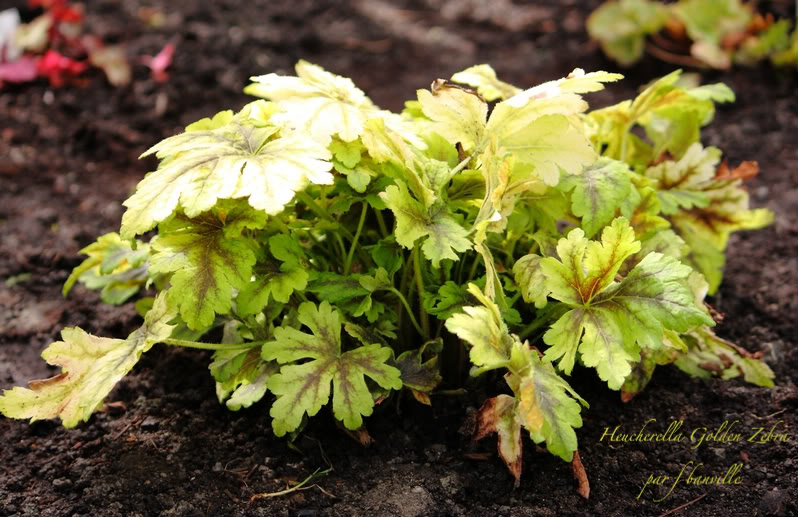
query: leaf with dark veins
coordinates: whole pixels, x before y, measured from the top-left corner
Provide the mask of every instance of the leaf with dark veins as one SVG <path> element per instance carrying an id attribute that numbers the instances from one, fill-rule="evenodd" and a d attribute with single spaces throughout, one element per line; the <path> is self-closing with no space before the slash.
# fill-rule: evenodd
<path id="1" fill-rule="evenodd" d="M 544 340 L 550 347 L 545 353 L 546 360 L 556 362 L 567 375 L 572 371 L 578 351 L 586 366 L 596 367 L 598 374 L 613 389 L 619 389 L 631 371 L 631 362 L 640 360 L 640 348 L 659 349 L 662 345 L 665 330 L 684 332 L 702 324 L 713 325 L 712 319 L 704 308 L 698 304 L 688 284 L 688 278 L 692 270 L 675 258 L 651 251 L 640 260 L 619 283 L 615 276 L 625 261 L 641 249 L 628 222 L 618 217 L 602 234 L 601 242 L 587 240 L 580 229 L 571 230 L 567 238 L 558 242 L 558 254 L 561 260 L 549 256 L 540 261 L 550 295 L 571 307 L 544 335 Z"/>
<path id="2" fill-rule="evenodd" d="M 251 244 L 240 234 L 244 227 L 262 227 L 265 222 L 265 216 L 245 206 L 235 206 L 221 216 L 222 211 L 208 212 L 192 219 L 180 215 L 162 226 L 161 232 L 152 242 L 153 255 L 150 259 L 150 273 L 172 274 L 168 294 L 169 305 L 178 307 L 182 318 L 191 329 L 197 330 L 210 326 L 216 314 L 227 314 L 232 307 L 233 289 L 242 290 L 249 284 L 255 259 Z"/>
<path id="3" fill-rule="evenodd" d="M 602 157 L 592 165 L 586 168 L 579 174 L 567 175 L 562 178 L 559 188 L 566 191 L 571 191 L 571 204 L 573 213 L 582 219 L 582 227 L 587 237 L 591 237 L 614 218 L 628 196 L 631 188 L 631 171 L 626 163 Z"/>
<path id="4" fill-rule="evenodd" d="M 372 414 L 374 402 L 365 380 L 367 376 L 384 389 L 401 389 L 400 370 L 386 364 L 392 354 L 391 349 L 377 344 L 366 345 L 346 352 L 342 352 L 340 314 L 325 301 L 318 308 L 311 301 L 301 304 L 298 311 L 298 321 L 310 329 L 311 335 L 293 328 L 280 327 L 275 330 L 274 340 L 263 345 L 261 354 L 264 360 L 275 360 L 283 365 L 278 374 L 271 377 L 268 387 L 277 397 L 270 412 L 274 431 L 278 437 L 298 428 L 304 415 L 313 416 L 329 401 L 331 384 L 333 389 L 333 414 L 349 429 L 358 429 L 362 424 L 362 417 Z M 310 361 L 296 363 L 306 359 Z"/>
<path id="5" fill-rule="evenodd" d="M 574 428 L 581 427 L 580 404 L 587 406 L 587 402 L 578 395 L 563 378 L 558 375 L 551 364 L 538 359 L 537 353 L 533 351 L 527 353 L 529 360 L 527 373 L 520 379 L 516 392 L 519 399 L 519 414 L 521 423 L 530 432 L 530 436 L 537 444 L 545 441 L 548 451 L 570 462 L 577 447 L 577 440 Z"/>
<path id="6" fill-rule="evenodd" d="M 450 215 L 449 210 L 444 207 L 426 209 L 422 203 L 411 196 L 405 184 L 397 179 L 397 185 L 388 187 L 380 196 L 388 207 L 392 210 L 396 219 L 395 237 L 397 242 L 406 248 L 412 249 L 419 238 L 426 238 L 421 248 L 426 258 L 430 260 L 435 268 L 439 268 L 441 259 L 459 260 L 458 252 L 462 253 L 472 248 L 472 242 L 467 238 L 468 232 Z"/>

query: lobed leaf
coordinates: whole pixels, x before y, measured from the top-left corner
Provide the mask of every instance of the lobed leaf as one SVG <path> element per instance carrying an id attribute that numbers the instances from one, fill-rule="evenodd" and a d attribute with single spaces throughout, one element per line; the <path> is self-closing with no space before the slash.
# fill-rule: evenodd
<path id="1" fill-rule="evenodd" d="M 162 293 L 156 298 L 152 308 L 145 317 L 144 324 L 125 339 L 113 339 L 94 336 L 77 327 L 66 328 L 61 332 L 63 341 L 52 342 L 41 355 L 49 364 L 62 367 L 62 373 L 48 379 L 31 381 L 28 389 L 19 387 L 4 391 L 0 399 L 0 413 L 10 418 L 24 418 L 33 421 L 59 417 L 66 428 L 74 427 L 81 421 L 88 421 L 92 413 L 101 407 L 103 401 L 119 380 L 131 370 L 138 361 L 141 355 L 158 342 L 169 337 L 174 327 L 168 323 L 177 315 L 166 301 L 166 295 Z"/>
<path id="2" fill-rule="evenodd" d="M 238 310 L 243 315 L 255 314 L 263 310 L 268 303 L 270 295 L 276 302 L 287 303 L 293 291 L 301 291 L 305 289 L 309 278 L 309 274 L 305 267 L 304 253 L 298 243 L 288 235 L 280 234 L 272 236 L 269 240 L 269 246 L 272 258 L 263 257 L 259 259 L 253 270 L 254 279 L 240 290 L 236 300 Z"/>
<path id="3" fill-rule="evenodd" d="M 78 280 L 90 289 L 101 289 L 101 297 L 105 303 L 114 304 L 121 304 L 138 292 L 148 279 L 148 274 L 146 262 L 149 254 L 149 245 L 136 241 L 134 250 L 131 242 L 122 240 L 117 233 L 113 232 L 99 237 L 96 242 L 82 249 L 81 253 L 89 256 L 81 264 L 74 268 L 63 287 L 62 294 L 66 296 Z"/>
<path id="4" fill-rule="evenodd" d="M 596 162 L 584 169 L 581 174 L 567 175 L 561 180 L 560 188 L 571 193 L 571 209 L 573 214 L 581 218 L 581 227 L 589 238 L 611 221 L 628 198 L 632 189 L 631 178 L 632 173 L 627 164 L 607 158 L 599 158 Z"/>
<path id="5" fill-rule="evenodd" d="M 599 376 L 617 390 L 631 371 L 631 362 L 639 360 L 639 348 L 657 349 L 661 347 L 665 329 L 683 332 L 702 324 L 714 324 L 704 308 L 699 306 L 687 282 L 691 269 L 674 258 L 654 252 L 648 254 L 634 266 L 625 278 L 616 283 L 615 276 L 625 260 L 639 251 L 641 246 L 625 219 L 619 218 L 603 231 L 601 243 L 585 239 L 581 230 L 576 229 L 558 243 L 559 260 L 550 256 L 539 261 L 551 296 L 573 307 L 546 332 L 543 339 L 550 347 L 545 354 L 547 361 L 559 361 L 559 367 L 568 374 L 572 370 L 578 349 L 586 366 L 596 366 Z"/>
<path id="6" fill-rule="evenodd" d="M 154 146 L 143 155 L 157 154 L 163 161 L 158 169 L 145 177 L 138 185 L 135 193 L 123 203 L 127 208 L 122 218 L 121 237 L 127 239 L 145 232 L 172 216 L 179 207 L 187 217 L 194 217 L 213 208 L 220 199 L 248 198 L 249 205 L 270 215 L 279 214 L 298 192 L 310 184 L 332 184 L 330 152 L 307 136 L 291 133 L 273 138 L 278 129 L 270 126 L 261 127 L 248 120 L 235 120 L 229 124 L 210 130 L 189 131 L 169 138 Z"/>
<path id="7" fill-rule="evenodd" d="M 446 320 L 445 325 L 448 330 L 471 345 L 470 356 L 471 361 L 474 365 L 484 367 L 488 369 L 502 367 L 510 359 L 511 349 L 513 341 L 505 324 L 498 306 L 484 295 L 475 284 L 469 284 L 468 292 L 481 301 L 482 306 L 465 306 L 462 313 L 455 313 Z"/>
<path id="8" fill-rule="evenodd" d="M 397 180 L 397 185 L 389 186 L 380 196 L 393 213 L 396 220 L 396 228 L 394 234 L 397 242 L 406 248 L 412 249 L 418 239 L 427 237 L 421 248 L 426 257 L 430 260 L 435 268 L 440 267 L 440 261 L 444 259 L 459 260 L 458 252 L 463 252 L 472 248 L 472 244 L 467 237 L 468 232 L 449 215 L 445 209 L 426 210 L 422 203 L 412 197 L 403 182 Z"/>
<path id="9" fill-rule="evenodd" d="M 587 404 L 555 371 L 552 365 L 538 359 L 536 352 L 527 352 L 529 368 L 518 383 L 517 396 L 519 403 L 519 415 L 521 423 L 530 433 L 531 438 L 537 443 L 546 442 L 547 450 L 570 463 L 577 448 L 577 440 L 574 429 L 582 426 L 580 402 L 587 407 Z"/>
<path id="10" fill-rule="evenodd" d="M 266 362 L 261 359 L 259 350 L 255 348 L 238 350 L 226 350 L 214 352 L 214 360 L 209 367 L 213 376 L 216 380 L 216 391 L 219 401 L 226 404 L 229 410 L 236 411 L 248 407 L 263 398 L 268 388 L 268 381 L 279 369 L 275 362 Z"/>
<path id="11" fill-rule="evenodd" d="M 487 101 L 503 100 L 512 97 L 522 91 L 518 88 L 498 79 L 495 72 L 491 66 L 487 64 L 481 64 L 470 67 L 465 70 L 454 74 L 450 79 L 455 82 L 469 85 L 477 89 L 478 94 Z"/>
<path id="12" fill-rule="evenodd" d="M 502 146 L 508 151 L 513 153 L 520 164 L 531 167 L 530 173 L 543 181 L 546 185 L 553 186 L 558 184 L 561 171 L 571 174 L 577 174 L 597 159 L 597 154 L 582 130 L 574 125 L 568 118 L 562 115 L 556 114 L 541 116 L 522 130 L 501 139 Z"/>
<path id="13" fill-rule="evenodd" d="M 168 291 L 169 304 L 178 307 L 182 318 L 191 329 L 200 329 L 210 326 L 216 314 L 227 314 L 232 307 L 233 289 L 242 290 L 249 285 L 256 258 L 249 241 L 240 234 L 244 227 L 262 227 L 265 222 L 264 216 L 248 208 L 236 207 L 224 216 L 210 212 L 192 219 L 180 215 L 162 228 L 161 232 L 151 243 L 153 254 L 150 259 L 150 269 L 151 273 L 172 274 Z"/>
<path id="14" fill-rule="evenodd" d="M 439 134 L 452 144 L 461 144 L 465 150 L 472 150 L 483 141 L 487 116 L 488 107 L 485 101 L 476 94 L 463 89 L 448 85 L 445 81 L 440 80 L 433 84 L 432 92 L 425 90 L 418 90 L 417 95 L 423 111 L 426 116 L 433 121 L 432 130 Z"/>
<path id="15" fill-rule="evenodd" d="M 324 301 L 318 307 L 309 301 L 301 304 L 298 313 L 299 322 L 310 329 L 311 335 L 293 328 L 279 327 L 275 329 L 274 340 L 264 345 L 261 354 L 264 360 L 275 360 L 281 364 L 280 373 L 271 377 L 267 386 L 277 397 L 270 412 L 273 419 L 273 428 L 276 435 L 281 436 L 296 429 L 300 424 L 304 415 L 313 416 L 329 401 L 331 384 L 333 388 L 333 413 L 348 429 L 358 429 L 362 424 L 362 417 L 372 414 L 374 402 L 365 381 L 366 376 L 385 389 L 398 389 L 402 387 L 399 370 L 386 364 L 392 354 L 391 349 L 377 344 L 373 344 L 342 352 L 341 337 L 341 324 L 339 312 Z M 287 364 L 303 359 L 311 360 L 300 364 Z"/>

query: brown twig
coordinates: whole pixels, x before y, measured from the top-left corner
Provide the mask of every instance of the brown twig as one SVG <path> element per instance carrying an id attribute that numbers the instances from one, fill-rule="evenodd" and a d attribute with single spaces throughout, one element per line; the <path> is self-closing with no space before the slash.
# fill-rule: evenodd
<path id="1" fill-rule="evenodd" d="M 248 504 L 253 504 L 257 499 L 277 497 L 289 494 L 294 492 L 307 490 L 315 487 L 322 491 L 325 494 L 336 499 L 336 496 L 323 489 L 317 484 L 305 486 L 308 482 L 317 477 L 321 477 L 329 473 L 333 469 L 329 468 L 322 472 L 319 468 L 302 481 L 294 486 L 281 491 L 266 493 L 259 493 L 252 496 L 251 497 Z"/>
<path id="2" fill-rule="evenodd" d="M 590 488 L 588 478 L 580 457 L 579 451 L 578 450 L 574 452 L 573 459 L 571 463 L 573 476 L 577 483 L 577 493 L 587 500 L 589 498 Z"/>
<path id="3" fill-rule="evenodd" d="M 779 415 L 785 412 L 786 408 L 771 414 L 762 417 L 752 414 L 751 416 L 756 419 L 761 420 L 765 420 Z"/>
<path id="4" fill-rule="evenodd" d="M 490 453 L 484 452 L 486 453 L 474 452 L 470 452 L 463 455 L 466 459 L 477 461 L 489 461 L 494 455 Z"/>
<path id="5" fill-rule="evenodd" d="M 666 62 L 680 66 L 686 66 L 703 69 L 711 68 L 709 66 L 697 59 L 690 56 L 675 54 L 667 51 L 651 43 L 646 43 L 646 50 L 651 54 L 661 60 Z"/>
<path id="6" fill-rule="evenodd" d="M 115 440 L 114 441 L 119 439 L 127 430 L 134 426 L 139 424 L 143 419 L 143 417 L 141 417 L 129 423 L 111 439 Z"/>
<path id="7" fill-rule="evenodd" d="M 665 512 L 659 515 L 658 517 L 664 517 L 670 515 L 679 511 L 690 505 L 691 505 L 704 498 L 709 493 L 707 492 L 696 498 L 690 501 L 672 509 Z"/>
<path id="8" fill-rule="evenodd" d="M 675 52 L 680 51 L 689 50 L 689 46 L 687 47 L 683 44 L 679 44 L 678 42 L 668 39 L 664 37 L 659 33 L 655 33 L 651 35 L 653 41 L 657 46 L 666 50 Z"/>

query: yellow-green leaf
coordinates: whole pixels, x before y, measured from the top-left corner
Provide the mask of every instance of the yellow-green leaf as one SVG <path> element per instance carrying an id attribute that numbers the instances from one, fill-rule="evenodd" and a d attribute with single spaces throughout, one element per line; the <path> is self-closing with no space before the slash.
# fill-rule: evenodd
<path id="1" fill-rule="evenodd" d="M 146 176 L 138 185 L 136 193 L 123 203 L 128 208 L 122 218 L 121 238 L 129 238 L 152 229 L 156 224 L 169 218 L 179 208 L 191 218 L 212 208 L 220 199 L 247 198 L 251 206 L 270 215 L 280 213 L 296 194 L 310 184 L 333 184 L 333 176 L 329 173 L 331 153 L 308 136 L 296 133 L 275 137 L 277 127 L 259 127 L 243 120 L 234 120 L 230 124 L 206 131 L 191 131 L 168 138 L 147 151 L 144 156 L 155 153 L 163 160 L 160 168 Z"/>
<path id="2" fill-rule="evenodd" d="M 102 406 L 103 399 L 107 396 L 119 380 L 133 368 L 142 354 L 158 342 L 169 337 L 174 326 L 167 323 L 177 315 L 167 304 L 166 295 L 162 293 L 156 299 L 152 308 L 145 317 L 144 324 L 125 339 L 114 339 L 94 336 L 77 327 L 67 328 L 62 331 L 63 341 L 53 342 L 41 355 L 48 363 L 63 368 L 61 373 L 48 379 L 31 381 L 29 389 L 18 387 L 5 391 L 0 398 L 0 412 L 7 417 L 29 419 L 33 421 L 59 417 L 65 427 L 74 427 L 81 421 L 87 421 L 93 412 Z"/>
<path id="3" fill-rule="evenodd" d="M 435 122 L 431 129 L 444 137 L 453 145 L 460 143 L 466 151 L 473 149 L 483 141 L 487 116 L 487 105 L 478 95 L 456 87 L 449 86 L 444 82 L 433 84 L 433 91 L 423 90 L 417 90 L 418 99 L 426 116 Z"/>
<path id="4" fill-rule="evenodd" d="M 310 329 L 311 335 L 289 327 L 279 327 L 275 329 L 274 340 L 264 345 L 261 354 L 265 360 L 275 360 L 283 365 L 279 373 L 271 377 L 267 386 L 277 397 L 270 412 L 275 435 L 280 436 L 296 429 L 300 424 L 304 415 L 313 416 L 329 401 L 331 384 L 333 388 L 333 414 L 349 429 L 358 429 L 362 424 L 362 416 L 368 416 L 373 412 L 374 401 L 364 378 L 368 377 L 384 389 L 402 389 L 399 370 L 387 364 L 392 354 L 391 349 L 377 344 L 366 345 L 344 352 L 342 350 L 340 313 L 324 301 L 317 308 L 311 301 L 301 304 L 298 311 L 298 321 Z M 294 362 L 304 359 L 310 360 L 299 364 Z"/>
<path id="5" fill-rule="evenodd" d="M 498 79 L 495 72 L 491 66 L 487 64 L 481 64 L 470 67 L 465 70 L 454 74 L 451 78 L 452 81 L 477 88 L 478 93 L 487 101 L 503 100 L 511 97 L 521 92 L 519 88 Z"/>

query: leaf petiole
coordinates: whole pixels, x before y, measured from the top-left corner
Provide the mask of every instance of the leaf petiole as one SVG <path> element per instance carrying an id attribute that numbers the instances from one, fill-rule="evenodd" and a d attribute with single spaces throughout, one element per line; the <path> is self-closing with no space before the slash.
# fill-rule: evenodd
<path id="1" fill-rule="evenodd" d="M 401 292 L 395 288 L 391 286 L 388 290 L 396 295 L 404 306 L 413 325 L 421 336 L 426 336 L 420 325 L 419 325 L 407 300 Z"/>
<path id="2" fill-rule="evenodd" d="M 363 229 L 368 209 L 368 203 L 363 201 L 361 213 L 357 229 L 348 254 L 345 261 L 344 270 L 344 275 L 348 275 L 350 272 L 351 265 L 355 249 L 356 249 L 361 233 Z"/>
<path id="3" fill-rule="evenodd" d="M 159 341 L 162 343 L 171 346 L 176 346 L 207 350 L 244 350 L 261 346 L 266 342 L 252 342 L 237 344 L 229 344 L 207 343 L 170 338 Z"/>
<path id="4" fill-rule="evenodd" d="M 413 257 L 415 277 L 418 291 L 419 308 L 421 319 L 421 323 L 423 327 L 423 335 L 425 339 L 429 339 L 430 333 L 430 327 L 429 318 L 424 305 L 423 295 L 424 291 L 424 284 L 421 271 L 419 252 L 419 247 L 415 246 L 412 251 Z"/>

